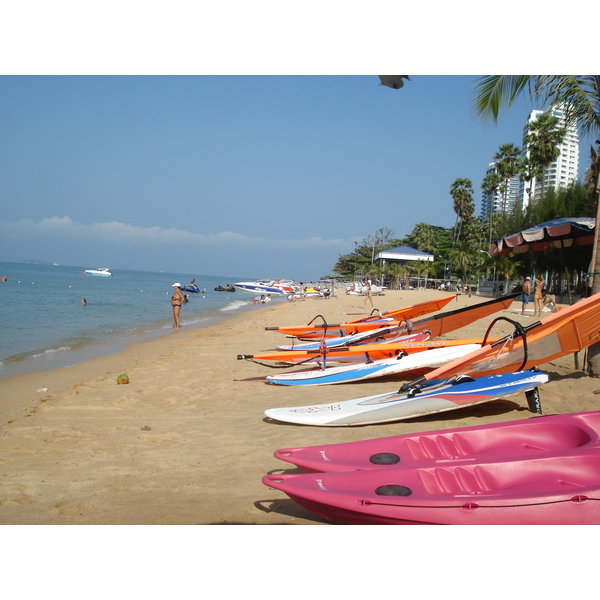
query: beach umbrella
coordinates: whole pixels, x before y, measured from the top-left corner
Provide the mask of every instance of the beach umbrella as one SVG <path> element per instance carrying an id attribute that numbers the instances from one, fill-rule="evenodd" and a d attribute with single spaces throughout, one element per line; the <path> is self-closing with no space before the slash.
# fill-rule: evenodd
<path id="1" fill-rule="evenodd" d="M 567 248 L 576 245 L 580 246 L 594 244 L 596 219 L 591 217 L 582 217 L 580 218 L 556 218 L 513 234 L 509 234 L 495 240 L 489 248 L 489 255 L 494 256 L 505 256 L 511 253 L 520 254 L 530 250 L 537 251 L 547 250 L 551 247 L 560 248 Z"/>

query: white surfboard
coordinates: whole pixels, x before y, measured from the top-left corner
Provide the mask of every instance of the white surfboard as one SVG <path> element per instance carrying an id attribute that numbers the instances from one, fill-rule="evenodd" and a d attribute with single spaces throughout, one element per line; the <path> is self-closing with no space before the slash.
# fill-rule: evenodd
<path id="1" fill-rule="evenodd" d="M 410 391 L 406 393 L 393 392 L 326 404 L 268 409 L 264 414 L 274 420 L 297 424 L 319 426 L 342 426 L 363 425 L 396 421 L 447 411 L 491 401 L 521 392 L 526 393 L 536 389 L 539 385 L 548 381 L 548 376 L 544 373 L 532 370 L 481 377 L 476 379 L 460 376 L 439 384 L 426 387 L 421 391 Z"/>

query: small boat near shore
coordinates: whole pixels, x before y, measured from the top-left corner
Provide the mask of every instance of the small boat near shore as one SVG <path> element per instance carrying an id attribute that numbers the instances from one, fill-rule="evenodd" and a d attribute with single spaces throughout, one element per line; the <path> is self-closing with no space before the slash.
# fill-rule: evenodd
<path id="1" fill-rule="evenodd" d="M 206 291 L 199 288 L 194 284 L 190 284 L 186 286 L 182 286 L 180 289 L 184 291 L 195 293 L 200 293 Z"/>
<path id="2" fill-rule="evenodd" d="M 277 279 L 279 280 L 264 280 L 241 282 L 234 283 L 235 288 L 247 292 L 265 294 L 276 294 L 280 295 L 289 294 L 294 290 L 293 286 L 294 282 L 291 280 Z"/>
<path id="3" fill-rule="evenodd" d="M 92 269 L 84 270 L 84 274 L 88 275 L 97 276 L 112 276 L 112 274 L 108 268 L 98 268 L 96 269 Z"/>
<path id="4" fill-rule="evenodd" d="M 214 288 L 214 291 L 229 292 L 235 292 L 236 288 L 232 285 L 228 285 L 222 286 L 224 285 L 219 285 Z"/>

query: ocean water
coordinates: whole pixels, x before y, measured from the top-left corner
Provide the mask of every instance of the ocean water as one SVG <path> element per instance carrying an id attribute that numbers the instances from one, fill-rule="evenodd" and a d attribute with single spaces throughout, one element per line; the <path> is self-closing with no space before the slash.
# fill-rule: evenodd
<path id="1" fill-rule="evenodd" d="M 0 281 L 0 377 L 29 372 L 69 366 L 91 358 L 121 351 L 130 343 L 172 332 L 173 320 L 170 299 L 173 292 L 172 284 L 176 282 L 186 285 L 194 278 L 202 293 L 185 292 L 189 301 L 183 305 L 181 313 L 181 329 L 210 325 L 238 312 L 255 308 L 251 301 L 254 295 L 246 292 L 217 292 L 214 287 L 249 279 L 242 277 L 217 277 L 192 274 L 137 271 L 111 269 L 112 278 L 83 275 L 84 267 L 74 267 L 0 262 L 0 277 L 6 277 L 8 281 Z M 84 297 L 87 305 L 81 305 Z"/>

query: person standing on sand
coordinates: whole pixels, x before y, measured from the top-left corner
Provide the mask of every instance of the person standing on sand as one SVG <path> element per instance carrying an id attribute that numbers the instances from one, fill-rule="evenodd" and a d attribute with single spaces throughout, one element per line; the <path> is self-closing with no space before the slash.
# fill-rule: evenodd
<path id="1" fill-rule="evenodd" d="M 173 296 L 171 298 L 171 302 L 173 310 L 174 324 L 175 331 L 179 330 L 180 324 L 180 315 L 181 307 L 185 300 L 181 290 L 181 283 L 176 283 L 171 286 L 175 289 Z"/>
<path id="2" fill-rule="evenodd" d="M 371 304 L 372 309 L 373 307 L 372 294 L 371 285 L 371 281 L 367 280 L 365 284 L 365 286 L 363 290 L 363 295 L 364 293 L 365 297 L 363 308 L 367 308 L 367 301 L 368 299 Z"/>
<path id="3" fill-rule="evenodd" d="M 520 314 L 525 314 L 526 307 L 529 302 L 531 291 L 531 281 L 530 277 L 526 277 L 526 278 L 522 286 L 522 313 Z"/>
<path id="4" fill-rule="evenodd" d="M 541 318 L 543 307 L 543 296 L 542 292 L 543 288 L 543 281 L 539 275 L 534 279 L 534 316 L 540 316 Z"/>

